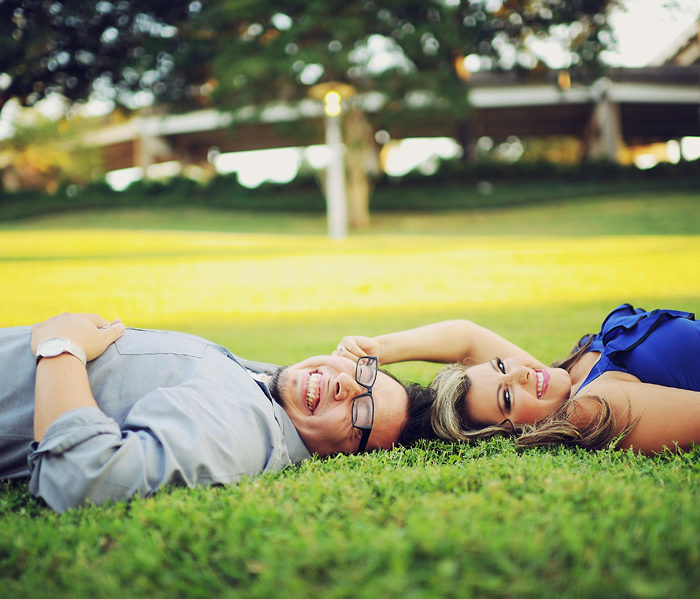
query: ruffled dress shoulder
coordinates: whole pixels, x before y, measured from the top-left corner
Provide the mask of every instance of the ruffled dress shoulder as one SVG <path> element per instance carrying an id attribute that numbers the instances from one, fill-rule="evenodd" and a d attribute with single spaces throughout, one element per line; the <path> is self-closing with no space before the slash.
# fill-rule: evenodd
<path id="1" fill-rule="evenodd" d="M 691 390 L 700 391 L 700 326 L 693 313 L 674 310 L 659 309 L 648 311 L 624 303 L 614 309 L 604 320 L 599 333 L 593 336 L 589 351 L 598 351 L 602 354 L 579 389 L 581 389 L 605 372 L 612 370 L 631 373 L 643 382 Z"/>

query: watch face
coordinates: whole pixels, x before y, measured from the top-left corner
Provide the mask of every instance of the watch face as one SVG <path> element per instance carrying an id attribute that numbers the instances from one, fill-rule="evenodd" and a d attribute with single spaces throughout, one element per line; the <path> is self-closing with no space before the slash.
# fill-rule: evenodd
<path id="1" fill-rule="evenodd" d="M 43 357 L 50 358 L 66 353 L 73 355 L 81 361 L 84 366 L 87 362 L 84 350 L 67 338 L 54 337 L 41 342 L 37 348 L 36 357 L 39 358 Z"/>
<path id="2" fill-rule="evenodd" d="M 66 342 L 64 339 L 56 338 L 45 340 L 40 346 L 39 351 L 40 355 L 47 357 L 51 357 L 56 356 L 66 351 Z"/>

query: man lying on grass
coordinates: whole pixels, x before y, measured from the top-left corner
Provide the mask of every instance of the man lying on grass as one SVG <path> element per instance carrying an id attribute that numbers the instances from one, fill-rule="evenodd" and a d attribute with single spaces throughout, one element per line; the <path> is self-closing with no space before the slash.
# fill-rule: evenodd
<path id="1" fill-rule="evenodd" d="M 58 512 L 90 501 L 96 503 L 150 494 L 169 482 L 191 486 L 235 483 L 245 476 L 280 470 L 315 453 L 321 456 L 392 447 L 396 443 L 408 443 L 417 434 L 410 423 L 428 421 L 411 415 L 429 413 L 430 398 L 426 390 L 414 385 L 405 386 L 377 368 L 377 360 L 370 356 L 355 360 L 334 356 L 317 356 L 261 377 L 245 367 L 247 363 L 223 347 L 197 337 L 181 333 L 126 328 L 120 321 L 109 322 L 96 315 L 63 314 L 31 327 L 0 328 L 0 479 L 30 477 L 29 490 Z"/>

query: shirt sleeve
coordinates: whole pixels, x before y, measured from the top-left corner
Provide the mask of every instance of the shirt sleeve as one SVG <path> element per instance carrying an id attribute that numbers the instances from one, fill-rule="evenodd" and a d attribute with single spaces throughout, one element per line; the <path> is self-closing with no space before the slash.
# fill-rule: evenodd
<path id="1" fill-rule="evenodd" d="M 281 436 L 278 425 L 265 412 L 248 402 L 226 401 L 226 414 L 220 413 L 215 405 L 198 402 L 199 395 L 186 388 L 161 390 L 137 402 L 121 426 L 98 408 L 82 407 L 64 413 L 50 426 L 41 442 L 34 443 L 29 459 L 31 493 L 43 499 L 50 507 L 59 512 L 90 502 L 100 504 L 110 500 L 123 500 L 136 495 L 150 495 L 163 485 L 171 483 L 189 486 L 236 483 L 245 475 L 252 476 L 266 470 L 279 470 L 290 462 L 279 460 L 279 444 Z"/>

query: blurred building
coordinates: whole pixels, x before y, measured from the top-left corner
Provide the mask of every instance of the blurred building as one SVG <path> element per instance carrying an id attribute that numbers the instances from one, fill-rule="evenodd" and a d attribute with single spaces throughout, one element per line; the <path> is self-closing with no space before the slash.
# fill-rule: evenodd
<path id="1" fill-rule="evenodd" d="M 625 164 L 636 162 L 641 166 L 640 157 L 649 155 L 649 160 L 678 160 L 682 138 L 700 137 L 700 34 L 696 23 L 646 68 L 609 68 L 602 77 L 592 82 L 577 81 L 574 75 L 564 71 L 521 73 L 478 72 L 468 75 L 468 91 L 472 109 L 467 119 L 470 138 L 475 145 L 478 139 L 487 138 L 495 144 L 511 139 L 570 137 L 580 141 L 580 158 L 606 159 Z M 260 149 L 323 145 L 322 106 L 310 99 L 294 107 L 282 106 L 271 107 L 254 120 L 244 112 L 232 115 L 210 110 L 180 115 L 145 115 L 94 131 L 88 138 L 89 144 L 100 148 L 106 170 L 135 168 L 144 173 L 196 171 L 203 176 L 214 170 L 213 159 L 220 154 Z M 449 138 L 454 136 L 453 124 L 435 111 L 425 111 L 419 116 L 383 131 L 386 139 L 425 138 Z M 299 130 L 309 131 L 315 128 L 294 126 L 302 121 L 317 125 L 315 134 L 298 135 Z M 381 105 L 381 100 L 366 98 L 365 110 L 371 112 Z"/>

